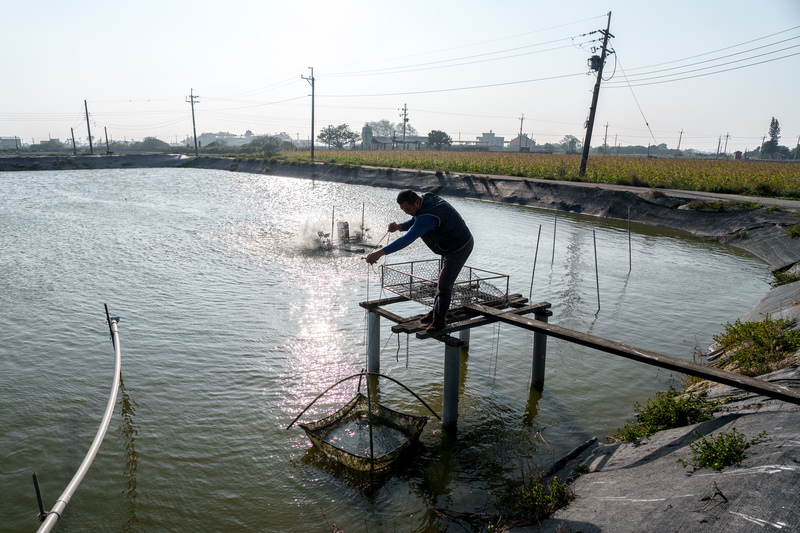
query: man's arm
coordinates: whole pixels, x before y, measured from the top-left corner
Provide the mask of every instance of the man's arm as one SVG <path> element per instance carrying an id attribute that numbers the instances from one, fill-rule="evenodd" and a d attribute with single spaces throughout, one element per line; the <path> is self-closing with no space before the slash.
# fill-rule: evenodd
<path id="1" fill-rule="evenodd" d="M 406 222 L 414 222 L 405 234 L 386 246 L 369 254 L 366 258 L 367 263 L 373 264 L 383 256 L 401 250 L 432 229 L 436 227 L 437 220 L 434 216 L 428 215 L 423 215 Z M 399 224 L 393 223 L 402 228 L 406 223 Z"/>

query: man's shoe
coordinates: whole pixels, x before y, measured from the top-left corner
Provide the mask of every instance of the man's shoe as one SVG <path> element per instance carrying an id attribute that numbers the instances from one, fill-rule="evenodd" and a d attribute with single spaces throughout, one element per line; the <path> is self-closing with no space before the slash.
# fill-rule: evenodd
<path id="1" fill-rule="evenodd" d="M 428 334 L 434 333 L 443 330 L 446 326 L 447 325 L 443 322 L 438 322 L 434 321 L 426 328 L 425 333 Z"/>
<path id="2" fill-rule="evenodd" d="M 433 322 L 433 310 L 431 310 L 425 315 L 419 319 L 419 322 L 423 324 L 429 324 Z"/>

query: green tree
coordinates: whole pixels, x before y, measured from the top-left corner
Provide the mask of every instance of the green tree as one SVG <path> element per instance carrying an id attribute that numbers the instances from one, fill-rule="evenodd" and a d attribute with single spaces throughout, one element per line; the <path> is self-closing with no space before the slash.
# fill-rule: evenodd
<path id="1" fill-rule="evenodd" d="M 171 149 L 168 143 L 162 141 L 155 137 L 145 137 L 140 144 L 140 150 L 145 151 L 152 152 L 156 151 L 161 152 L 167 152 Z"/>
<path id="2" fill-rule="evenodd" d="M 392 138 L 402 138 L 403 131 L 403 127 L 402 123 L 397 124 L 385 119 L 378 121 L 367 122 L 364 124 L 371 127 L 373 131 L 373 136 L 378 136 Z M 415 136 L 419 134 L 416 129 L 408 123 L 406 123 L 406 136 Z"/>
<path id="3" fill-rule="evenodd" d="M 764 143 L 763 154 L 773 154 L 778 151 L 780 134 L 780 128 L 778 120 L 774 117 L 772 117 L 768 132 L 769 140 Z"/>
<path id="4" fill-rule="evenodd" d="M 240 147 L 240 150 L 245 153 L 257 153 L 255 152 L 276 153 L 282 151 L 288 151 L 293 149 L 292 143 L 284 140 L 279 137 L 271 135 L 257 135 L 250 142 Z"/>
<path id="5" fill-rule="evenodd" d="M 442 131 L 438 130 L 432 130 L 428 135 L 428 144 L 437 150 L 444 148 L 450 147 L 452 143 L 452 139 L 449 135 Z"/>
<path id="6" fill-rule="evenodd" d="M 575 137 L 571 135 L 566 135 L 561 142 L 562 149 L 568 154 L 573 154 L 578 152 L 581 148 L 582 143 Z"/>
<path id="7" fill-rule="evenodd" d="M 330 125 L 321 131 L 317 137 L 318 142 L 341 149 L 348 144 L 353 144 L 359 141 L 360 136 L 351 130 L 347 124 L 342 124 L 338 126 L 334 126 Z"/>

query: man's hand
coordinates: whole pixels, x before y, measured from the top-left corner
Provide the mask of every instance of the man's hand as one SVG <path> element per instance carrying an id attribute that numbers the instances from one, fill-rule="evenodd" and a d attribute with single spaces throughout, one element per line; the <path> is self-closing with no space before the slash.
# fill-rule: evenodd
<path id="1" fill-rule="evenodd" d="M 382 248 L 369 254 L 365 257 L 366 262 L 370 264 L 375 264 L 381 257 L 385 255 L 385 253 Z"/>
<path id="2" fill-rule="evenodd" d="M 391 222 L 388 227 L 388 230 L 391 234 L 391 232 L 402 231 L 402 229 L 401 225 L 395 222 Z"/>

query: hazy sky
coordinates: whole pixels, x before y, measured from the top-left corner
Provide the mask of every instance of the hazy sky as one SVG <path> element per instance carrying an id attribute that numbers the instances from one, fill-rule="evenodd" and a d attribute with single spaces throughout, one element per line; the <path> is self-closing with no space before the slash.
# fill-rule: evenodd
<path id="1" fill-rule="evenodd" d="M 85 141 L 84 99 L 88 102 L 92 133 L 102 137 L 104 126 L 115 141 L 155 136 L 170 143 L 191 135 L 190 91 L 199 96 L 195 109 L 198 131 L 267 134 L 286 132 L 294 138 L 309 138 L 311 107 L 310 66 L 316 80 L 315 129 L 345 123 L 358 133 L 365 122 L 386 119 L 399 123 L 401 110 L 407 104 L 409 121 L 422 135 L 438 128 L 458 140 L 471 140 L 489 130 L 511 141 L 521 130 L 540 143 L 560 141 L 567 134 L 583 140 L 595 79 L 588 71 L 587 60 L 598 48 L 611 10 L 611 54 L 606 63 L 592 145 L 602 144 L 607 125 L 608 144 L 665 144 L 674 149 L 682 132 L 681 147 L 715 151 L 721 135 L 728 152 L 759 147 L 773 116 L 781 122 L 781 144 L 794 148 L 800 135 L 800 0 L 704 0 L 663 2 L 625 1 L 438 1 L 286 0 L 170 1 L 1 1 L 3 74 L 0 84 L 0 136 L 19 136 L 27 143 L 52 137 L 67 141 L 71 127 Z"/>

